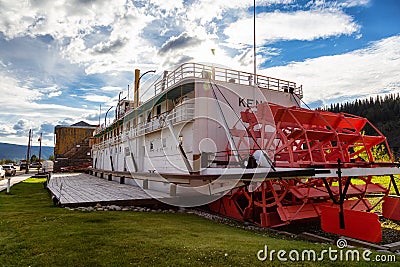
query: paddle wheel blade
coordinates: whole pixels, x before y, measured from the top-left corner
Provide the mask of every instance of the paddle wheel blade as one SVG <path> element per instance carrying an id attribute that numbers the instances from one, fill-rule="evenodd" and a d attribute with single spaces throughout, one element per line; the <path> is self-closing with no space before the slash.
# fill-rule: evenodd
<path id="1" fill-rule="evenodd" d="M 320 208 L 321 212 L 321 229 L 327 232 L 345 236 L 370 242 L 379 243 L 382 239 L 382 231 L 380 222 L 377 214 L 353 210 L 344 209 L 344 229 L 341 229 L 340 225 L 339 214 L 339 207 L 334 207 L 325 206 Z"/>
<path id="2" fill-rule="evenodd" d="M 385 218 L 393 220 L 400 221 L 400 197 L 385 197 L 382 206 L 382 214 Z"/>
<path id="3" fill-rule="evenodd" d="M 208 205 L 209 209 L 214 212 L 237 220 L 243 220 L 243 213 L 238 204 L 235 200 L 235 193 L 232 197 L 232 195 L 226 195 Z"/>

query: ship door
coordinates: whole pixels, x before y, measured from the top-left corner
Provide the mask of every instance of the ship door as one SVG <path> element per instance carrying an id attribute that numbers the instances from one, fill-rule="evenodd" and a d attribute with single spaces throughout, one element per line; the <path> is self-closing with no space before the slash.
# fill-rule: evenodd
<path id="1" fill-rule="evenodd" d="M 156 108 L 156 113 L 157 119 L 161 114 L 161 105 L 158 105 Z"/>
<path id="2" fill-rule="evenodd" d="M 145 155 L 145 146 L 141 146 L 139 147 L 139 151 L 138 155 L 139 155 L 137 158 L 139 162 L 138 166 L 138 170 L 139 170 L 143 171 L 144 167 L 144 159 L 146 158 Z"/>

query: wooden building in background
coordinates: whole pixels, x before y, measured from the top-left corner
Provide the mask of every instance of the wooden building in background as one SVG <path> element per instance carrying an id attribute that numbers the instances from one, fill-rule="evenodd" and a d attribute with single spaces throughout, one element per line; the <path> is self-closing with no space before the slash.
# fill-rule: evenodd
<path id="1" fill-rule="evenodd" d="M 67 171 L 84 170 L 91 166 L 91 140 L 93 137 L 93 133 L 97 126 L 81 121 L 69 126 L 59 125 L 55 127 L 54 138 L 55 138 L 54 157 L 55 164 L 54 165 L 54 171 Z"/>

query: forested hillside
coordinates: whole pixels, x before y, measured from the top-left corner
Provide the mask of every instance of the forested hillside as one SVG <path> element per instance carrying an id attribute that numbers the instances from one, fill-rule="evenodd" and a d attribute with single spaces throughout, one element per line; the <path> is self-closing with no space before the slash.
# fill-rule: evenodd
<path id="1" fill-rule="evenodd" d="M 356 100 L 355 102 L 338 104 L 332 104 L 327 110 L 338 113 L 339 112 L 343 112 L 365 117 L 383 133 L 387 137 L 389 145 L 395 155 L 397 160 L 400 158 L 400 94 L 390 94 L 392 95 L 379 96 L 372 98 L 360 100 Z"/>

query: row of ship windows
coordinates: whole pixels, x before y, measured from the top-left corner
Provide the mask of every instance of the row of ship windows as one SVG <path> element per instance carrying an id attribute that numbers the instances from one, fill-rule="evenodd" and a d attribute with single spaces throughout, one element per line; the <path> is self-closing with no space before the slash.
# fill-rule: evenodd
<path id="1" fill-rule="evenodd" d="M 106 140 L 111 138 L 114 137 L 120 136 L 123 132 L 123 130 L 128 131 L 134 128 L 139 124 L 144 122 L 145 120 L 149 122 L 154 118 L 159 118 L 159 116 L 163 114 L 163 111 L 165 113 L 162 108 L 162 104 L 159 104 L 153 109 L 147 111 L 146 114 L 141 114 L 136 118 L 130 119 L 130 120 L 126 122 L 125 127 L 121 126 L 117 128 L 112 131 L 107 133 L 103 136 L 103 140 Z M 181 97 L 179 97 L 175 99 L 169 99 L 173 102 L 172 106 L 174 107 L 179 104 L 185 102 L 193 92 L 190 93 L 185 95 Z M 165 100 L 164 103 L 166 103 Z"/>
<path id="2" fill-rule="evenodd" d="M 149 142 L 149 147 L 150 151 L 154 151 L 155 147 L 155 140 L 153 140 Z M 167 140 L 166 138 L 162 138 L 162 148 L 166 148 L 167 144 Z"/>
<path id="3" fill-rule="evenodd" d="M 156 139 L 149 142 L 149 147 L 150 151 L 154 151 L 155 147 L 155 143 L 157 143 L 157 139 Z M 162 138 L 162 148 L 166 148 L 167 146 L 167 138 Z M 118 147 L 115 147 L 115 152 L 113 153 L 120 153 L 122 152 L 122 148 L 123 147 L 119 146 L 119 150 L 118 152 Z M 178 139 L 178 140 L 181 146 L 183 143 L 183 137 L 181 134 Z M 126 147 L 124 152 L 129 154 L 129 147 Z M 108 153 L 108 150 L 106 148 L 105 152 L 107 156 Z M 111 149 L 111 153 L 114 149 Z"/>
<path id="4" fill-rule="evenodd" d="M 120 145 L 119 150 L 119 152 L 117 147 L 115 147 L 115 152 L 113 153 L 121 153 L 122 152 L 122 148 Z M 107 155 L 108 154 L 108 150 L 106 148 L 105 150 L 105 154 Z M 111 154 L 114 149 L 111 149 L 110 152 Z M 125 148 L 128 149 L 129 151 L 129 148 Z"/>
<path id="5" fill-rule="evenodd" d="M 113 131 L 106 133 L 105 137 L 103 138 L 107 139 L 114 137 L 119 136 L 123 133 L 123 127 L 127 131 L 128 131 L 134 128 L 139 124 L 143 122 L 143 114 L 139 114 L 138 119 L 134 118 L 128 121 L 124 127 L 122 125 L 116 129 L 115 128 Z M 157 105 L 155 109 L 154 114 L 157 118 L 161 115 L 161 109 L 162 111 L 161 105 Z M 148 112 L 147 110 L 146 121 L 150 122 L 152 118 L 153 111 L 149 110 Z"/>
<path id="6" fill-rule="evenodd" d="M 156 144 L 158 140 L 156 139 L 149 142 L 149 147 L 150 151 L 154 151 L 155 147 L 155 142 Z M 162 138 L 161 144 L 162 148 L 166 148 L 167 146 L 167 138 Z M 183 145 L 183 136 L 181 135 L 179 135 L 178 140 L 180 145 Z"/>

